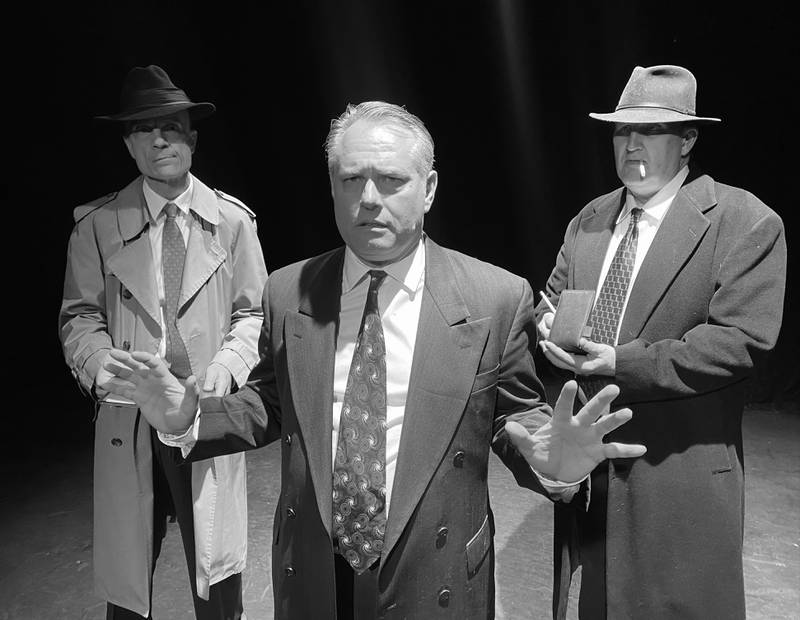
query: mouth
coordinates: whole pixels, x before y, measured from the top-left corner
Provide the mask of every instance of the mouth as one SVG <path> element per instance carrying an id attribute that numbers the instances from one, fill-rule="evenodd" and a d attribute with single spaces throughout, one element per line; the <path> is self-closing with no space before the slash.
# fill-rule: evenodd
<path id="1" fill-rule="evenodd" d="M 367 228 L 374 229 L 372 228 L 384 229 L 389 227 L 381 222 L 374 221 L 368 222 L 362 222 L 357 224 L 357 227 L 362 228 Z"/>

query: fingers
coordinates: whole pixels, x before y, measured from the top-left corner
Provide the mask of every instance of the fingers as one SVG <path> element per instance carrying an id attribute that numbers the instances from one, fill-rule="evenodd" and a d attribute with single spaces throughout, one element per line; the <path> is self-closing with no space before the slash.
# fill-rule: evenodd
<path id="1" fill-rule="evenodd" d="M 505 430 L 514 446 L 521 451 L 528 448 L 531 440 L 529 431 L 522 425 L 514 421 L 507 421 L 505 425 Z"/>
<path id="2" fill-rule="evenodd" d="M 132 400 L 134 399 L 132 397 L 136 389 L 134 384 L 128 381 L 115 377 L 110 379 L 102 384 L 102 389 L 113 394 L 116 394 Z"/>
<path id="3" fill-rule="evenodd" d="M 629 421 L 633 415 L 631 410 L 627 408 L 624 408 L 604 416 L 599 419 L 595 424 L 595 428 L 603 436 L 620 427 Z"/>
<path id="4" fill-rule="evenodd" d="M 613 443 L 603 444 L 603 451 L 605 458 L 609 459 L 620 458 L 632 458 L 639 457 L 645 454 L 647 450 L 645 445 L 637 444 L 627 444 L 611 442 Z"/>
<path id="5" fill-rule="evenodd" d="M 611 402 L 616 398 L 619 393 L 619 388 L 613 384 L 609 384 L 602 388 L 589 402 L 585 404 L 575 416 L 578 422 L 583 425 L 589 425 L 593 423 L 602 415 L 608 412 Z M 618 426 L 625 422 L 620 422 Z"/>
<path id="6" fill-rule="evenodd" d="M 563 369 L 570 370 L 574 370 L 576 363 L 576 361 L 574 357 L 550 341 L 546 341 L 546 356 L 553 364 Z"/>
<path id="7" fill-rule="evenodd" d="M 565 383 L 560 393 L 555 406 L 553 416 L 554 422 L 560 424 L 570 424 L 572 417 L 572 412 L 575 398 L 578 388 L 577 381 L 571 380 Z"/>

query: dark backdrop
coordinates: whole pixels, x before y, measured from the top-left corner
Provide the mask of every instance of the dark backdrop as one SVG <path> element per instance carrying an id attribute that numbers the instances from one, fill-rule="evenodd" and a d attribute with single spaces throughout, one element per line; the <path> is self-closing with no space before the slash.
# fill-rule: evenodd
<path id="1" fill-rule="evenodd" d="M 703 129 L 693 158 L 718 180 L 751 190 L 783 217 L 791 247 L 785 320 L 779 346 L 751 390 L 753 400 L 797 401 L 800 382 L 794 355 L 797 343 L 798 279 L 791 252 L 798 226 L 795 203 L 797 180 L 793 109 L 798 99 L 789 13 L 750 3 L 749 9 L 639 2 L 555 3 L 496 1 L 474 2 L 294 2 L 254 9 L 231 2 L 210 7 L 113 3 L 55 9 L 32 3 L 28 17 L 7 21 L 5 99 L 15 109 L 7 120 L 6 237 L 12 247 L 6 328 L 12 336 L 10 355 L 6 439 L 48 423 L 56 442 L 89 432 L 89 410 L 62 360 L 56 325 L 73 207 L 122 187 L 137 173 L 117 130 L 91 120 L 93 115 L 117 112 L 120 83 L 130 66 L 159 63 L 194 100 L 214 101 L 219 112 L 198 124 L 200 138 L 193 171 L 206 183 L 238 196 L 257 212 L 261 240 L 269 270 L 337 246 L 322 145 L 330 121 L 347 103 L 378 98 L 405 105 L 425 121 L 435 139 L 439 189 L 425 228 L 435 240 L 527 276 L 535 290 L 544 286 L 568 221 L 588 200 L 617 186 L 608 125 L 588 119 L 587 112 L 612 110 L 634 65 L 681 64 L 691 69 L 699 80 L 698 113 L 723 118 L 721 125 Z"/>

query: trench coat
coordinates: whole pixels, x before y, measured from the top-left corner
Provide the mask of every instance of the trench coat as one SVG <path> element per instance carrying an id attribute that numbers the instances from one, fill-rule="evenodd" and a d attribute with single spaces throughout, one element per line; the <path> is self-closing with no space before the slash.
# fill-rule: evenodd
<path id="1" fill-rule="evenodd" d="M 744 503 L 744 478 L 741 423 L 747 380 L 776 342 L 782 318 L 786 261 L 786 243 L 781 218 L 751 193 L 714 181 L 710 176 L 690 173 L 662 222 L 632 288 L 619 333 L 614 381 L 622 390 L 612 407 L 631 407 L 633 419 L 609 435 L 609 441 L 646 444 L 648 453 L 638 459 L 614 459 L 606 471 L 592 473 L 592 487 L 600 475 L 608 479 L 605 588 L 608 608 L 589 617 L 681 619 L 745 618 L 742 558 Z M 589 203 L 570 223 L 554 269 L 547 283 L 548 295 L 554 304 L 563 289 L 595 289 L 617 216 L 624 204 L 625 191 L 622 187 Z M 576 526 L 576 512 L 585 509 L 585 502 L 578 498 L 571 505 L 556 504 L 556 577 L 553 608 L 557 618 L 565 617 L 571 573 L 579 565 L 582 541 Z M 543 303 L 537 306 L 537 318 L 548 311 Z M 604 501 L 589 494 L 589 501 Z"/>
<path id="2" fill-rule="evenodd" d="M 384 619 L 421 618 L 485 619 L 494 617 L 494 527 L 487 486 L 489 450 L 494 449 L 522 486 L 544 492 L 525 460 L 510 443 L 504 430 L 505 420 L 514 419 L 533 431 L 549 420 L 550 412 L 533 364 L 532 352 L 536 342 L 531 289 L 525 280 L 499 268 L 439 246 L 427 238 L 425 281 L 396 469 L 379 572 L 378 617 Z M 336 618 L 336 599 L 332 534 L 332 426 L 333 376 L 344 248 L 276 271 L 269 278 L 264 300 L 265 318 L 261 340 L 262 358 L 246 388 L 228 397 L 202 399 L 198 441 L 187 458 L 204 458 L 222 451 L 252 448 L 276 440 L 281 442 L 281 494 L 274 518 L 272 565 L 276 619 Z"/>
<path id="3" fill-rule="evenodd" d="M 148 232 L 149 218 L 140 177 L 123 189 L 75 210 L 75 224 L 69 243 L 63 300 L 59 323 L 65 359 L 76 379 L 87 393 L 91 393 L 103 353 L 112 347 L 156 353 L 162 338 L 161 317 Z M 229 370 L 237 385 L 243 385 L 258 359 L 257 340 L 263 317 L 259 304 L 267 274 L 252 212 L 235 198 L 206 186 L 195 177 L 190 227 L 177 322 L 194 373 L 201 381 L 210 362 L 218 362 Z M 98 403 L 94 458 L 94 569 L 96 592 L 104 599 L 147 616 L 150 602 L 153 530 L 152 460 L 149 425 L 134 407 Z M 244 454 L 202 460 L 192 465 L 197 592 L 206 599 L 210 586 L 245 568 L 247 545 L 246 472 Z"/>

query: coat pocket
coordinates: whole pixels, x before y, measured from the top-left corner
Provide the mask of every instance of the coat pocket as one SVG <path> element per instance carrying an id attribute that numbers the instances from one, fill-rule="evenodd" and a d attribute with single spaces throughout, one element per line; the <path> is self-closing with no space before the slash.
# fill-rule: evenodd
<path id="1" fill-rule="evenodd" d="M 496 385 L 499 373 L 500 364 L 498 363 L 495 367 L 487 371 L 479 373 L 475 377 L 471 392 L 473 395 L 490 388 Z"/>
<path id="2" fill-rule="evenodd" d="M 488 553 L 491 546 L 492 533 L 488 514 L 487 514 L 480 528 L 467 543 L 466 548 L 466 560 L 467 564 L 468 578 L 471 578 L 476 575 Z"/>

